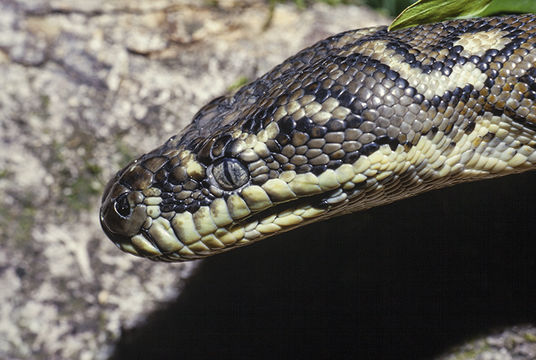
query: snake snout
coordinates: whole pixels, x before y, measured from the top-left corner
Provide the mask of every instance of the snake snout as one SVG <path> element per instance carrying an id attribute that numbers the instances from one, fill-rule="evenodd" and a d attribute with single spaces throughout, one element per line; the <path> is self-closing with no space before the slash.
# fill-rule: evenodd
<path id="1" fill-rule="evenodd" d="M 130 238 L 140 232 L 142 226 L 146 219 L 146 207 L 143 203 L 143 195 L 137 191 L 128 191 L 122 193 L 117 196 L 112 192 L 105 198 L 101 208 L 100 215 L 101 226 L 110 239 L 118 246 L 122 249 L 130 244 Z"/>
<path id="2" fill-rule="evenodd" d="M 107 186 L 103 196 L 100 212 L 100 220 L 102 228 L 107 235 L 117 246 L 126 251 L 137 253 L 131 246 L 131 237 L 139 233 L 147 217 L 146 205 L 144 203 L 145 197 L 141 190 L 150 179 L 143 178 L 143 170 L 134 162 L 133 164 L 117 174 L 110 182 Z"/>

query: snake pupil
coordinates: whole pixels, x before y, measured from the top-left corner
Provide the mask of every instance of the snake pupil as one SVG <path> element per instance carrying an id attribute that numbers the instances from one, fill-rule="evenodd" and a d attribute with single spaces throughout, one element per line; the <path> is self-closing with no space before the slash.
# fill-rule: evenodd
<path id="1" fill-rule="evenodd" d="M 123 217 L 127 217 L 129 216 L 131 211 L 129 201 L 128 203 L 127 194 L 125 193 L 123 194 L 122 194 L 116 199 L 115 204 L 115 209 L 117 213 Z"/>

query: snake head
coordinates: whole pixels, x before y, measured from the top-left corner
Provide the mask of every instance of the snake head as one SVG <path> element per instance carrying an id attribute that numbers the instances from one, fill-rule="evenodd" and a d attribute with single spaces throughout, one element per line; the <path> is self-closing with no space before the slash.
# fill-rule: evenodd
<path id="1" fill-rule="evenodd" d="M 332 204 L 345 202 L 346 196 L 340 192 L 334 193 L 341 183 L 349 181 L 354 175 L 351 165 L 344 165 L 336 170 L 329 170 L 322 176 L 282 169 L 283 155 L 279 156 L 276 149 L 268 147 L 281 132 L 277 124 L 273 123 L 255 134 L 234 130 L 231 136 L 227 133 L 216 133 L 209 137 L 198 137 L 185 144 L 185 135 L 176 141 L 172 139 L 161 147 L 135 160 L 113 178 L 108 185 L 103 196 L 100 218 L 103 229 L 110 239 L 123 251 L 155 260 L 170 261 L 185 261 L 204 257 L 254 242 L 318 219 L 326 214 Z"/>
<path id="2" fill-rule="evenodd" d="M 248 244 L 315 221 L 384 204 L 426 191 L 459 182 L 502 175 L 534 168 L 534 77 L 534 15 L 455 21 L 388 32 L 384 27 L 345 32 L 322 41 L 302 51 L 234 94 L 216 99 L 202 108 L 184 130 L 161 147 L 133 162 L 117 174 L 105 190 L 100 222 L 106 233 L 121 250 L 156 260 L 181 261 L 204 257 Z"/>

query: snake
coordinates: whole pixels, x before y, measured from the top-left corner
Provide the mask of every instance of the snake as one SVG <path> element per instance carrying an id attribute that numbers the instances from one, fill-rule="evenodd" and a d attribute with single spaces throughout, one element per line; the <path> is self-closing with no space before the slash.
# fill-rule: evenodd
<path id="1" fill-rule="evenodd" d="M 443 21 L 390 31 L 385 26 L 346 31 L 323 40 L 299 52 L 257 79 L 231 94 L 217 98 L 200 109 L 189 125 L 158 148 L 139 157 L 118 172 L 105 187 L 100 212 L 100 221 L 105 234 L 123 251 L 153 260 L 173 262 L 199 259 L 258 241 L 314 222 L 379 206 L 428 191 L 460 183 L 502 176 L 535 169 L 536 158 L 536 15 L 525 14 Z"/>

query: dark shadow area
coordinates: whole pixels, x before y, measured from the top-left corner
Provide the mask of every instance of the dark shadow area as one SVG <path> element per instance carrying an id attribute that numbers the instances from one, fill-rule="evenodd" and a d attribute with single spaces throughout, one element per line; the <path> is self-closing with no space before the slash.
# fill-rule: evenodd
<path id="1" fill-rule="evenodd" d="M 386 206 L 312 225 L 232 252 L 207 259 L 178 299 L 166 308 L 153 314 L 144 325 L 125 333 L 112 359 L 204 359 L 209 358 L 260 359 L 346 358 L 359 359 L 430 359 L 451 346 L 503 326 L 536 322 L 536 255 L 535 226 L 536 174 L 524 174 L 495 180 L 462 185 L 429 193 Z"/>

